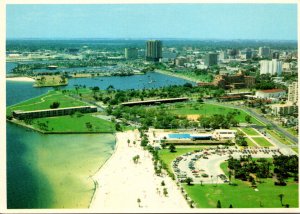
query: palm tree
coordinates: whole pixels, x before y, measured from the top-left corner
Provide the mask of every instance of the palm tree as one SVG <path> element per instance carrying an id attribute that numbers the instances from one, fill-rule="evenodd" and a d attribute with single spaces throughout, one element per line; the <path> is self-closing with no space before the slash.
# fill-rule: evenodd
<path id="1" fill-rule="evenodd" d="M 137 202 L 139 207 L 140 207 L 141 199 L 139 198 L 138 197 Z"/>
<path id="2" fill-rule="evenodd" d="M 284 193 L 283 195 L 282 193 L 278 195 L 280 199 L 281 204 L 283 207 L 283 201 L 282 203 L 284 195 Z"/>
<path id="3" fill-rule="evenodd" d="M 129 138 L 127 141 L 129 147 L 130 142 Z"/>

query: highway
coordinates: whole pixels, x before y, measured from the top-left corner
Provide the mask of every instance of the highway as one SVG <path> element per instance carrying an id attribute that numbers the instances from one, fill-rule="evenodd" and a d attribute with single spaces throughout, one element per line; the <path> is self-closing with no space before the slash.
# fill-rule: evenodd
<path id="1" fill-rule="evenodd" d="M 279 133 L 280 133 L 296 144 L 298 145 L 298 138 L 295 136 L 294 136 L 285 130 L 268 119 L 259 114 L 251 109 L 247 107 L 231 105 L 230 104 L 218 103 L 213 101 L 209 101 L 206 103 L 209 103 L 222 106 L 229 107 L 241 110 L 243 110 L 251 115 L 252 115 L 258 119 L 265 124 L 271 126 L 271 128 L 275 130 Z"/>

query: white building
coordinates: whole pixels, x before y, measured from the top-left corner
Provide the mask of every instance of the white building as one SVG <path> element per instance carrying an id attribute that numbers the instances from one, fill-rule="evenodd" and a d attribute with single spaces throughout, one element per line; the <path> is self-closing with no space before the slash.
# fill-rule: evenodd
<path id="1" fill-rule="evenodd" d="M 277 99 L 285 96 L 286 94 L 285 90 L 281 89 L 271 89 L 267 90 L 262 90 L 256 91 L 255 97 L 256 96 L 258 98 L 268 99 L 271 98 L 275 98 Z"/>
<path id="2" fill-rule="evenodd" d="M 292 114 L 296 112 L 297 112 L 298 108 L 296 105 L 289 103 L 285 104 L 276 104 L 270 105 L 270 106 L 272 110 L 272 114 L 276 116 L 282 116 Z"/>
<path id="3" fill-rule="evenodd" d="M 298 82 L 294 82 L 288 86 L 288 101 L 292 103 L 298 103 Z"/>
<path id="4" fill-rule="evenodd" d="M 280 76 L 282 73 L 282 62 L 277 60 L 278 59 L 275 59 L 271 60 L 261 60 L 260 63 L 260 74 L 268 74 L 275 75 L 275 74 Z"/>
<path id="5" fill-rule="evenodd" d="M 222 140 L 227 139 L 231 139 L 235 138 L 235 136 L 237 131 L 236 130 L 224 129 L 217 129 L 215 130 L 214 130 L 213 134 L 213 138 L 215 139 Z"/>

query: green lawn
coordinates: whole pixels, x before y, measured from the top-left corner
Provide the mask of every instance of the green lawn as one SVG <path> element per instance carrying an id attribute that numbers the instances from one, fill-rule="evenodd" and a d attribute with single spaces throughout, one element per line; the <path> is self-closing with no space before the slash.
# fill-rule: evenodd
<path id="1" fill-rule="evenodd" d="M 12 114 L 10 113 L 14 110 L 21 110 L 25 111 L 38 110 L 49 109 L 51 104 L 54 102 L 58 102 L 60 103 L 59 108 L 71 107 L 80 106 L 86 106 L 87 104 L 78 100 L 76 100 L 66 95 L 59 91 L 49 91 L 49 92 L 43 95 L 30 99 L 18 104 L 11 106 L 7 107 L 7 115 Z"/>
<path id="2" fill-rule="evenodd" d="M 251 136 L 254 135 L 259 135 L 259 133 L 255 130 L 252 128 L 241 128 L 242 131 L 246 133 L 246 134 Z"/>
<path id="3" fill-rule="evenodd" d="M 268 130 L 267 128 L 266 132 L 273 136 L 275 138 L 280 142 L 286 145 L 293 145 L 293 143 L 282 135 L 279 134 L 273 130 Z"/>
<path id="4" fill-rule="evenodd" d="M 299 149 L 297 148 L 291 148 L 296 152 L 299 156 Z"/>
<path id="5" fill-rule="evenodd" d="M 219 199 L 221 202 L 222 208 L 229 208 L 230 204 L 232 204 L 233 208 L 282 208 L 278 194 L 284 194 L 283 200 L 283 204 L 288 204 L 294 208 L 299 206 L 298 199 L 298 184 L 290 180 L 289 181 L 286 186 L 275 186 L 273 179 L 262 179 L 262 183 L 258 184 L 257 189 L 260 191 L 255 191 L 248 183 L 240 180 L 236 180 L 233 178 L 233 183 L 237 184 L 237 186 L 226 184 L 220 184 L 216 186 L 211 184 L 205 184 L 202 186 L 199 184 L 191 185 L 193 186 L 183 185 L 188 194 L 195 203 L 198 208 L 216 208 L 217 202 Z M 227 162 L 225 162 L 220 165 L 226 175 L 228 175 Z"/>
<path id="6" fill-rule="evenodd" d="M 259 145 L 254 144 L 249 138 L 244 139 L 246 140 L 249 147 L 256 147 Z"/>
<path id="7" fill-rule="evenodd" d="M 214 114 L 219 114 L 226 115 L 227 113 L 236 111 L 239 114 L 235 117 L 239 123 L 240 122 L 246 123 L 245 122 L 245 116 L 248 115 L 246 112 L 240 110 L 222 106 L 211 104 L 206 103 L 202 104 L 198 103 L 185 103 L 187 104 L 178 105 L 174 105 L 170 106 L 170 112 L 171 112 L 178 115 L 185 115 L 194 114 L 210 116 Z M 256 124 L 260 125 L 262 124 L 253 117 L 252 118 L 252 122 Z"/>
<path id="8" fill-rule="evenodd" d="M 262 137 L 253 137 L 252 139 L 259 145 L 263 147 L 269 147 L 274 145 L 269 142 L 269 141 Z"/>
<path id="9" fill-rule="evenodd" d="M 214 185 L 208 184 L 202 186 L 198 184 L 191 186 L 184 185 L 184 187 L 187 192 L 189 196 L 196 204 L 197 208 L 216 208 L 217 202 L 219 199 L 221 202 L 222 208 L 229 208 L 230 204 L 232 204 L 233 208 L 260 208 L 260 204 L 264 208 L 282 208 L 278 194 L 284 194 L 283 204 L 288 204 L 292 207 L 298 207 L 298 187 L 297 183 L 288 183 L 287 186 L 275 186 L 272 179 L 264 179 L 265 182 L 258 185 L 258 191 L 254 191 L 254 189 L 244 182 L 238 180 L 234 181 L 237 185 L 236 186 L 225 184 Z"/>
<path id="10" fill-rule="evenodd" d="M 56 117 L 41 118 L 35 119 L 34 118 L 32 126 L 40 130 L 40 125 L 37 124 L 42 123 L 47 124 L 47 127 L 48 125 L 47 131 L 52 132 L 113 132 L 115 131 L 115 127 L 114 123 L 98 118 L 95 117 L 89 114 L 81 114 L 81 116 L 78 116 L 78 114 L 74 114 L 76 115 L 70 116 L 71 115 Z M 87 123 L 90 123 L 91 125 L 87 125 Z"/>

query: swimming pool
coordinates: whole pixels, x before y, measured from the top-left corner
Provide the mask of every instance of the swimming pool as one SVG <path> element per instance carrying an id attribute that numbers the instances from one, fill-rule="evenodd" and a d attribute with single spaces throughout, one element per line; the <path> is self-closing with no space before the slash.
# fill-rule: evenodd
<path id="1" fill-rule="evenodd" d="M 186 133 L 178 134 L 180 133 L 176 134 L 168 134 L 168 137 L 174 139 L 190 139 L 190 134 L 184 134 Z"/>

